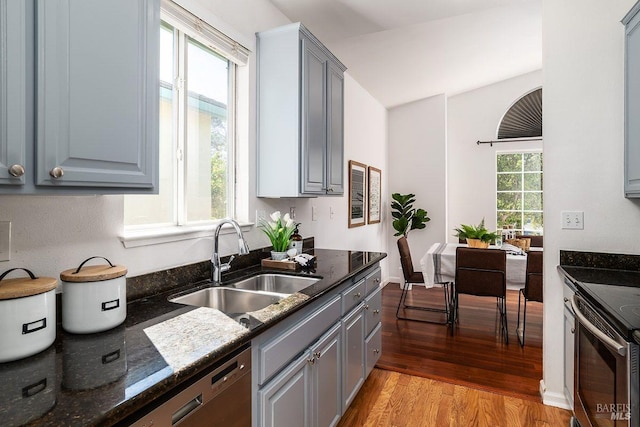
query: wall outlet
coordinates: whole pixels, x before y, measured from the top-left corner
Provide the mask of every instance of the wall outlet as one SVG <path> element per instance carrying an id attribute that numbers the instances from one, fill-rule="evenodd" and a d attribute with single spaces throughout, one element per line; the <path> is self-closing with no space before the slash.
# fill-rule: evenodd
<path id="1" fill-rule="evenodd" d="M 317 221 L 317 210 L 316 206 L 312 206 L 311 209 L 311 220 L 313 221 Z"/>
<path id="2" fill-rule="evenodd" d="M 289 213 L 290 217 L 292 220 L 295 219 L 296 215 L 296 208 L 294 207 L 290 207 L 289 209 Z"/>
<path id="3" fill-rule="evenodd" d="M 0 221 L 0 261 L 10 261 L 11 247 L 11 221 Z"/>
<path id="4" fill-rule="evenodd" d="M 335 212 L 333 207 L 331 206 L 329 207 L 330 219 L 334 219 Z"/>
<path id="5" fill-rule="evenodd" d="M 562 225 L 561 226 L 562 229 L 580 229 L 580 230 L 584 229 L 584 212 L 580 211 L 562 211 L 561 214 Z"/>

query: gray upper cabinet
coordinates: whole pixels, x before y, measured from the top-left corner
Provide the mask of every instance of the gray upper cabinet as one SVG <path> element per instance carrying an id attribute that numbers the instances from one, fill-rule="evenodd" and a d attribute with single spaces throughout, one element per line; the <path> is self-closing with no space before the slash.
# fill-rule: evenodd
<path id="1" fill-rule="evenodd" d="M 25 89 L 27 104 L 25 134 L 23 138 L 2 138 L 2 146 L 12 147 L 5 152 L 16 152 L 19 144 L 25 145 L 23 185 L 0 185 L 0 193 L 79 194 L 158 193 L 158 89 L 160 0 L 36 0 L 25 1 L 33 8 L 25 24 L 32 42 L 24 47 L 27 56 Z M 3 61 L 2 82 L 15 80 L 10 71 L 17 69 L 24 61 L 18 54 Z M 18 162 L 0 157 L 0 184 L 15 181 L 7 167 Z M 2 23 L 2 39 L 10 42 L 13 28 Z M 13 105 L 6 110 L 15 116 L 23 109 L 21 105 Z M 10 97 L 3 87 L 2 115 L 5 120 L 5 97 Z M 10 11 L 10 21 L 21 15 L 18 10 Z M 0 0 L 4 4 L 20 3 L 25 0 Z M 35 50 L 35 59 L 30 63 L 27 55 Z M 10 48 L 18 51 L 18 45 Z M 10 72 L 5 76 L 5 67 Z"/>
<path id="2" fill-rule="evenodd" d="M 624 186 L 625 196 L 635 198 L 640 197 L 640 120 L 637 119 L 640 115 L 640 3 L 639 1 L 625 17 L 622 22 L 625 26 L 625 165 L 624 170 L 625 176 Z"/>
<path id="3" fill-rule="evenodd" d="M 257 193 L 259 197 L 310 197 L 322 195 L 342 195 L 344 187 L 343 181 L 344 77 L 345 68 L 300 22 L 257 34 L 258 52 L 258 151 L 257 156 L 258 172 Z"/>
<path id="4" fill-rule="evenodd" d="M 8 186 L 20 189 L 25 183 L 27 148 L 30 155 L 33 142 L 33 91 L 33 21 L 32 17 L 34 12 L 32 1 L 18 0 L 0 0 L 0 188 Z"/>

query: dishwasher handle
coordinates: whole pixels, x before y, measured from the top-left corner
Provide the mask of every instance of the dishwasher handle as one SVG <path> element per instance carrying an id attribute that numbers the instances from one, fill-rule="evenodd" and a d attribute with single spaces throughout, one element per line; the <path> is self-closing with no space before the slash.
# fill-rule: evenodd
<path id="1" fill-rule="evenodd" d="M 172 415 L 172 425 L 176 425 L 179 422 L 197 409 L 201 406 L 203 402 L 203 397 L 201 393 L 196 397 L 188 402 L 174 413 Z"/>

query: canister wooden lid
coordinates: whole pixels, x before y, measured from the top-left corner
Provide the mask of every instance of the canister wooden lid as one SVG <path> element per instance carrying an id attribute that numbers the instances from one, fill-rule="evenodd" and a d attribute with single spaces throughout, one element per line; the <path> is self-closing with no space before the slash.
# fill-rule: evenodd
<path id="1" fill-rule="evenodd" d="M 22 270 L 28 272 L 30 277 L 24 277 L 8 279 L 4 278 L 0 279 L 0 300 L 5 300 L 32 296 L 50 291 L 56 288 L 58 281 L 56 278 L 48 277 L 37 277 L 27 269 L 12 269 L 2 274 L 5 275 L 14 270 Z"/>
<path id="2" fill-rule="evenodd" d="M 124 276 L 127 272 L 127 268 L 123 266 L 113 265 L 108 259 L 101 257 L 91 257 L 83 262 L 79 267 L 63 271 L 60 275 L 60 279 L 67 282 L 91 282 L 104 281 Z M 85 263 L 90 260 L 96 258 L 100 258 L 105 260 L 109 263 L 106 265 L 84 266 Z"/>

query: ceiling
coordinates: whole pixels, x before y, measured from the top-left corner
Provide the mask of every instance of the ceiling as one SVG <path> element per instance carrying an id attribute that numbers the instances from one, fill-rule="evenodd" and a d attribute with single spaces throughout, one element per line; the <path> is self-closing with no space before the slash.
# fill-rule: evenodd
<path id="1" fill-rule="evenodd" d="M 439 94 L 454 95 L 542 68 L 541 0 L 269 0 L 294 23 L 300 21 L 334 53 L 347 67 L 350 75 L 387 108 Z"/>

